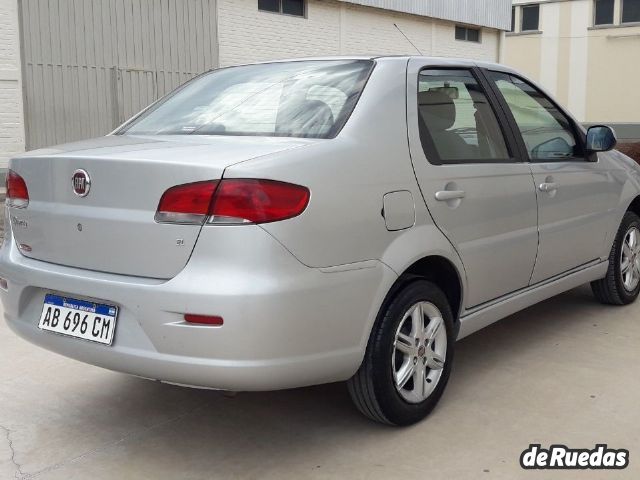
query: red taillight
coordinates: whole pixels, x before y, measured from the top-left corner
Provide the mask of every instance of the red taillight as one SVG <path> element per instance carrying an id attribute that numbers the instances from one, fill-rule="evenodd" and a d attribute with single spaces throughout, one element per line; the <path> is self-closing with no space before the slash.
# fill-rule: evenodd
<path id="1" fill-rule="evenodd" d="M 277 181 L 250 179 L 226 179 L 221 182 L 215 196 L 210 215 L 209 223 L 265 223 L 288 219 L 300 215 L 305 209 L 309 201 L 310 193 L 307 188 L 297 185 Z"/>
<path id="2" fill-rule="evenodd" d="M 195 324 L 219 326 L 223 325 L 223 318 L 219 316 L 198 315 L 194 314 L 184 314 L 184 318 L 186 322 Z"/>
<path id="3" fill-rule="evenodd" d="M 28 206 L 29 198 L 28 190 L 25 182 L 23 178 L 15 172 L 9 169 L 6 176 L 6 203 L 9 207 L 24 208 Z"/>
<path id="4" fill-rule="evenodd" d="M 156 215 L 156 221 L 167 223 L 185 223 L 202 224 L 208 216 L 208 223 L 223 224 L 263 223 L 288 219 L 301 214 L 309 203 L 310 193 L 308 189 L 298 185 L 270 180 L 250 179 L 225 179 L 220 181 L 199 182 L 172 187 L 163 194 Z"/>
<path id="5" fill-rule="evenodd" d="M 155 218 L 157 222 L 198 224 L 202 224 L 208 214 L 212 199 L 218 184 L 217 180 L 179 185 L 171 188 L 164 192 L 159 203 Z"/>

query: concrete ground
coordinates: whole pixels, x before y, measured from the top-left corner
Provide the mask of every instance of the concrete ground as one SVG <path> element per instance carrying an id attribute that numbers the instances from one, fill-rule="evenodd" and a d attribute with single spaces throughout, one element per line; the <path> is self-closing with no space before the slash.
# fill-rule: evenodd
<path id="1" fill-rule="evenodd" d="M 163 385 L 86 365 L 46 352 L 19 339 L 0 320 L 0 478 L 75 479 L 208 479 L 212 478 L 301 479 L 345 478 L 352 479 L 403 479 L 640 478 L 640 383 L 638 373 L 640 358 L 640 303 L 624 308 L 604 307 L 595 302 L 587 288 L 580 288 L 510 317 L 458 343 L 452 379 L 439 406 L 427 420 L 410 428 L 390 428 L 369 422 L 353 408 L 343 383 L 288 391 L 240 394 L 230 399 L 220 393 Z M 622 471 L 523 472 L 519 466 L 519 455 L 531 443 L 562 443 L 574 448 L 592 448 L 597 443 L 630 450 L 630 466 Z"/>

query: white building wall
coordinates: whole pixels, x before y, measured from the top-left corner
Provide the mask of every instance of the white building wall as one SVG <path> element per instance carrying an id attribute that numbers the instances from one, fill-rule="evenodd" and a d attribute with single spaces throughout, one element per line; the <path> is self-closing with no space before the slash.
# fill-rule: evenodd
<path id="1" fill-rule="evenodd" d="M 392 24 L 397 24 L 424 55 L 463 57 L 494 61 L 498 59 L 499 30 L 485 28 L 482 32 L 482 41 L 478 43 L 458 41 L 454 38 L 455 23 L 413 15 L 354 5 L 328 0 L 323 1 L 309 0 L 307 8 L 307 18 L 288 16 L 258 11 L 256 0 L 218 0 L 218 13 L 220 53 L 220 66 L 282 58 L 330 55 L 379 54 L 417 54 L 416 50 Z"/>
<path id="2" fill-rule="evenodd" d="M 572 12 L 570 30 L 572 36 L 569 46 L 569 79 L 568 98 L 567 103 L 568 107 L 577 118 L 582 120 L 586 119 L 587 97 L 588 61 L 589 39 L 583 34 L 584 30 L 585 20 L 589 22 L 591 11 L 589 2 L 581 1 L 572 5 Z"/>
<path id="3" fill-rule="evenodd" d="M 406 54 L 418 54 L 417 50 L 406 40 L 394 25 L 396 23 L 422 53 L 430 54 L 432 50 L 432 24 L 431 19 L 403 14 L 399 14 L 371 8 L 343 4 L 339 6 L 344 20 L 341 35 L 344 39 L 338 54 L 379 54 L 383 55 Z"/>
<path id="4" fill-rule="evenodd" d="M 24 129 L 21 84 L 20 42 L 19 40 L 17 0 L 0 0 L 0 168 L 6 168 L 7 162 L 10 157 L 24 150 Z"/>
<path id="5" fill-rule="evenodd" d="M 218 24 L 219 58 L 220 66 L 291 57 L 333 55 L 339 50 L 340 11 L 337 2 L 310 2 L 308 6 L 308 19 L 258 11 L 256 0 L 218 0 Z"/>

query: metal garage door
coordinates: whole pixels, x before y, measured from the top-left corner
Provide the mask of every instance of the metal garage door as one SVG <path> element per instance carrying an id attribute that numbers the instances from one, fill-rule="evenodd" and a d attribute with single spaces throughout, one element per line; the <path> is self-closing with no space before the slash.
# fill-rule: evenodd
<path id="1" fill-rule="evenodd" d="M 216 23 L 216 0 L 20 0 L 26 135 L 27 148 L 31 149 L 106 134 L 133 114 L 195 75 L 218 65 Z"/>

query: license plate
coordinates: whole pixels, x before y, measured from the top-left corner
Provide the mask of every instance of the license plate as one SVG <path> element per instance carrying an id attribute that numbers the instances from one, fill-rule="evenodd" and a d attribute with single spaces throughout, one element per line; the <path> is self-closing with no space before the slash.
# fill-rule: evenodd
<path id="1" fill-rule="evenodd" d="M 53 294 L 46 294 L 39 324 L 40 329 L 96 342 L 107 345 L 112 345 L 118 311 L 116 306 L 80 300 Z"/>

